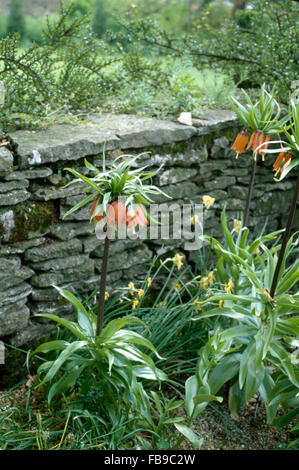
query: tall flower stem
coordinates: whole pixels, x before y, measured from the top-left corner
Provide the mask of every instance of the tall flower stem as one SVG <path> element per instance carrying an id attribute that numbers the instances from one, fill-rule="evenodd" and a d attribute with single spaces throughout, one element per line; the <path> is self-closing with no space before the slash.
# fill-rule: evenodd
<path id="1" fill-rule="evenodd" d="M 253 160 L 252 168 L 251 172 L 250 181 L 249 185 L 248 190 L 246 205 L 244 219 L 243 226 L 246 227 L 247 225 L 249 215 L 249 211 L 252 197 L 253 188 L 254 184 L 255 176 L 257 165 L 257 155 Z"/>
<path id="2" fill-rule="evenodd" d="M 102 260 L 101 277 L 100 285 L 99 298 L 98 312 L 97 323 L 96 335 L 99 335 L 101 332 L 103 324 L 104 312 L 105 297 L 106 285 L 107 272 L 108 258 L 110 242 L 110 239 L 108 235 L 107 235 L 105 239 L 103 258 Z"/>
<path id="3" fill-rule="evenodd" d="M 279 257 L 274 274 L 271 287 L 270 294 L 270 298 L 274 298 L 276 288 L 280 271 L 284 257 L 287 244 L 289 240 L 292 227 L 295 215 L 297 202 L 299 194 L 299 170 L 298 172 L 297 179 L 293 197 L 292 203 L 289 214 L 287 224 L 282 243 L 279 255 Z"/>

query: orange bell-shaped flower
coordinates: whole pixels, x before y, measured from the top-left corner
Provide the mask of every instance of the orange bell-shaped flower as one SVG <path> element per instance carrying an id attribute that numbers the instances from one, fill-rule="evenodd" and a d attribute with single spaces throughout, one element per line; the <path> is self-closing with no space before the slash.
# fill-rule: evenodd
<path id="1" fill-rule="evenodd" d="M 148 225 L 148 221 L 143 212 L 140 206 L 137 206 L 136 209 L 135 215 L 131 217 L 130 217 L 128 213 L 127 222 L 127 227 L 130 228 L 131 228 L 137 225 L 144 227 Z"/>
<path id="2" fill-rule="evenodd" d="M 258 129 L 252 133 L 251 137 L 247 146 L 247 149 L 252 148 L 252 150 L 255 156 L 258 154 L 262 155 L 262 158 L 264 161 L 265 151 L 268 147 L 270 139 L 270 136 L 265 136 L 264 132 L 262 130 Z"/>
<path id="3" fill-rule="evenodd" d="M 238 158 L 239 154 L 242 154 L 245 149 L 247 143 L 249 139 L 249 135 L 247 131 L 245 130 L 241 130 L 243 131 L 239 132 L 231 148 L 237 152 L 236 158 Z"/>
<path id="4" fill-rule="evenodd" d="M 101 210 L 95 215 L 93 216 L 94 213 L 98 202 L 99 197 L 96 197 L 93 202 L 92 207 L 90 213 L 90 217 L 91 217 L 93 221 L 97 221 L 98 222 L 102 220 L 103 219 L 103 215 Z"/>
<path id="5" fill-rule="evenodd" d="M 273 171 L 275 171 L 275 175 L 274 176 L 276 177 L 278 173 L 282 173 L 283 171 L 290 162 L 292 156 L 293 155 L 288 152 L 287 153 L 282 151 L 279 154 L 273 165 Z"/>

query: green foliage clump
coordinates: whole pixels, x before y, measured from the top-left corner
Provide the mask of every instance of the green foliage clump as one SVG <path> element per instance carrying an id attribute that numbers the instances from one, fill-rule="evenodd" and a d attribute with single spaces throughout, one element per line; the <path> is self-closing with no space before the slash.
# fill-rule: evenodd
<path id="1" fill-rule="evenodd" d="M 0 72 L 0 79 L 4 82 L 6 89 L 6 97 L 4 106 L 1 110 L 3 122 L 16 122 L 19 126 L 23 121 L 27 128 L 31 124 L 37 125 L 41 117 L 64 115 L 74 112 L 86 112 L 100 105 L 100 101 L 108 93 L 114 82 L 114 76 L 108 77 L 103 70 L 118 59 L 107 58 L 101 54 L 101 49 L 105 46 L 94 39 L 86 17 L 69 17 L 72 10 L 72 5 L 68 7 L 61 7 L 60 14 L 57 18 L 47 19 L 40 46 L 35 44 L 25 49 L 20 48 L 20 35 L 16 33 L 0 41 L 0 60 L 4 65 Z"/>
<path id="2" fill-rule="evenodd" d="M 279 232 L 259 236 L 255 241 L 248 243 L 249 230 L 245 227 L 239 232 L 234 229 L 232 234 L 228 228 L 224 210 L 221 217 L 224 237 L 224 244 L 211 237 L 206 237 L 208 242 L 214 249 L 218 259 L 216 275 L 224 287 L 224 291 L 217 290 L 203 305 L 199 319 L 221 317 L 230 319 L 230 324 L 228 328 L 216 331 L 212 339 L 218 353 L 217 361 L 212 369 L 208 383 L 212 393 L 216 394 L 226 382 L 230 382 L 229 397 L 229 406 L 232 414 L 238 414 L 242 406 L 246 405 L 255 394 L 259 393 L 267 412 L 267 422 L 282 425 L 286 425 L 298 415 L 298 400 L 299 374 L 296 352 L 299 331 L 298 316 L 299 298 L 294 289 L 299 279 L 298 260 L 286 268 L 287 259 L 298 252 L 295 236 L 290 238 L 283 261 L 283 267 L 280 271 L 275 298 L 271 298 L 270 290 L 278 258 L 277 253 L 281 246 L 273 244 L 271 248 L 266 247 L 266 243 L 276 238 Z M 285 415 L 277 417 L 278 405 L 282 405 Z M 209 342 L 203 351 L 210 346 Z"/>
<path id="3" fill-rule="evenodd" d="M 192 65 L 199 70 L 203 67 L 209 66 L 217 71 L 224 71 L 233 76 L 236 83 L 243 83 L 243 86 L 258 86 L 265 82 L 272 87 L 276 82 L 280 100 L 287 102 L 292 81 L 298 77 L 298 60 L 297 47 L 299 35 L 298 18 L 298 3 L 288 0 L 279 0 L 272 2 L 265 0 L 252 0 L 250 13 L 244 12 L 236 14 L 236 18 L 225 17 L 220 25 L 213 27 L 205 14 L 201 18 L 194 21 L 192 30 L 184 34 L 177 34 L 168 31 L 157 22 L 150 18 L 142 19 L 131 16 L 122 22 L 132 45 L 137 48 L 142 44 L 145 49 L 155 50 L 159 54 L 163 54 L 174 57 L 188 57 Z"/>

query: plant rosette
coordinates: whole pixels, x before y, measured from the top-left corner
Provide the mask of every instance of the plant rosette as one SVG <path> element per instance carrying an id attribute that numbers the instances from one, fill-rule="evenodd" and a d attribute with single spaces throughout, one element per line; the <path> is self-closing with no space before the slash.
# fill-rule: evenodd
<path id="1" fill-rule="evenodd" d="M 278 154 L 278 155 L 273 165 L 273 170 L 275 173 L 275 181 L 282 181 L 288 174 L 292 170 L 299 165 L 299 103 L 295 104 L 292 100 L 290 106 L 290 111 L 283 123 L 284 125 L 282 129 L 286 140 L 280 140 L 272 141 L 271 144 L 279 144 L 280 148 L 270 149 L 265 149 L 265 153 L 272 154 Z M 276 179 L 276 177 L 280 173 L 279 179 Z"/>
<path id="2" fill-rule="evenodd" d="M 274 88 L 269 94 L 265 89 L 265 85 L 262 85 L 258 101 L 254 104 L 246 92 L 242 90 L 244 96 L 248 105 L 243 105 L 235 98 L 231 96 L 231 107 L 245 128 L 239 132 L 231 148 L 236 151 L 236 158 L 246 150 L 252 149 L 254 159 L 256 160 L 259 153 L 262 157 L 263 161 L 270 141 L 270 135 L 282 132 L 282 125 L 279 119 L 281 111 L 278 102 L 273 98 Z"/>
<path id="3" fill-rule="evenodd" d="M 130 157 L 124 154 L 116 159 L 108 170 L 106 167 L 105 154 L 103 151 L 103 167 L 102 171 L 95 167 L 85 159 L 85 165 L 88 170 L 94 172 L 95 176 L 91 178 L 83 175 L 71 168 L 65 168 L 77 177 L 65 186 L 83 182 L 85 185 L 85 192 L 90 192 L 92 193 L 69 210 L 64 216 L 64 218 L 87 204 L 92 203 L 90 214 L 90 218 L 96 225 L 100 222 L 102 227 L 111 228 L 115 230 L 123 226 L 133 230 L 137 225 L 144 227 L 148 225 L 149 216 L 147 213 L 146 206 L 153 202 L 152 196 L 160 194 L 170 197 L 154 185 L 144 183 L 159 173 L 161 166 L 158 170 L 151 172 L 146 172 L 147 165 L 136 169 L 136 161 L 142 154 L 135 157 Z"/>

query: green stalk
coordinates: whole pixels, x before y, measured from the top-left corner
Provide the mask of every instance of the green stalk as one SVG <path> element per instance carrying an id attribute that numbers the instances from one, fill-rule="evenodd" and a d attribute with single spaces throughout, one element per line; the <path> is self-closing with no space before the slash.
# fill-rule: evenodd
<path id="1" fill-rule="evenodd" d="M 249 215 L 250 206 L 252 197 L 253 188 L 254 184 L 255 176 L 257 165 L 257 155 L 253 160 L 252 168 L 251 172 L 250 181 L 249 185 L 248 190 L 246 205 L 244 219 L 243 226 L 247 228 L 247 224 Z"/>
<path id="2" fill-rule="evenodd" d="M 108 262 L 108 258 L 110 242 L 108 235 L 107 235 L 105 239 L 104 251 L 103 256 L 101 272 L 101 276 L 99 296 L 99 302 L 98 311 L 97 324 L 96 335 L 98 336 L 101 332 L 103 324 L 104 314 L 105 295 L 106 289 L 107 268 Z"/>
<path id="3" fill-rule="evenodd" d="M 295 215 L 297 202 L 299 194 L 299 170 L 298 172 L 295 189 L 294 191 L 292 203 L 289 214 L 287 224 L 282 243 L 279 255 L 279 257 L 274 274 L 270 292 L 270 296 L 273 300 L 274 297 L 280 272 L 282 264 L 285 254 L 286 247 L 289 240 L 292 227 Z"/>

